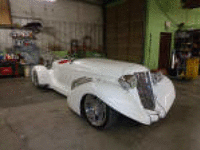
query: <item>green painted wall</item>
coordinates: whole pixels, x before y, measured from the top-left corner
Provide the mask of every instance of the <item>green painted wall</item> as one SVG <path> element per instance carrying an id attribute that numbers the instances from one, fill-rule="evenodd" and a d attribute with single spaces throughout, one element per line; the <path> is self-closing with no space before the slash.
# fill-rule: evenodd
<path id="1" fill-rule="evenodd" d="M 175 31 L 179 28 L 177 28 L 177 24 L 179 24 L 183 22 L 185 23 L 185 29 L 189 29 L 193 28 L 200 29 L 200 10 L 199 8 L 191 9 L 182 9 L 181 2 L 181 0 L 147 0 L 146 23 L 145 40 L 144 47 L 145 55 L 144 64 L 151 69 L 155 69 L 158 67 L 159 53 L 160 32 L 171 32 L 172 34 L 172 47 L 171 47 L 173 50 L 174 43 L 173 45 L 174 40 L 175 39 L 173 39 Z M 171 26 L 169 29 L 165 29 L 165 21 L 169 21 L 171 22 Z"/>

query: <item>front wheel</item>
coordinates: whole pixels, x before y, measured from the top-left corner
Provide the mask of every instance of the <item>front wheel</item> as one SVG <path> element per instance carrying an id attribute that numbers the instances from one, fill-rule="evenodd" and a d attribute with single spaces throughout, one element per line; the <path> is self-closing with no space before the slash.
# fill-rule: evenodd
<path id="1" fill-rule="evenodd" d="M 90 125 L 91 125 L 96 128 L 100 129 L 105 128 L 107 128 L 114 124 L 117 120 L 118 116 L 117 112 L 112 109 L 103 102 L 102 100 L 95 96 L 91 95 L 87 95 L 85 99 L 83 104 L 84 114 L 86 118 Z"/>

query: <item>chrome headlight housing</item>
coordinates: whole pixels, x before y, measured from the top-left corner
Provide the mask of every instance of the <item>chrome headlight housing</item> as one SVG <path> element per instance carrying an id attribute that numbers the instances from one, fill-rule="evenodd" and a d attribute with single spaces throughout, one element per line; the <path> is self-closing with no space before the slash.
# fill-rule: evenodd
<path id="1" fill-rule="evenodd" d="M 135 75 L 125 75 L 121 77 L 120 77 L 118 81 L 120 85 L 121 85 L 123 89 L 128 90 L 136 87 L 137 85 L 137 79 Z"/>
<path id="2" fill-rule="evenodd" d="M 153 84 L 157 84 L 158 83 L 162 80 L 164 76 L 163 76 L 162 72 L 158 71 L 160 72 L 155 72 L 151 73 L 151 76 Z"/>

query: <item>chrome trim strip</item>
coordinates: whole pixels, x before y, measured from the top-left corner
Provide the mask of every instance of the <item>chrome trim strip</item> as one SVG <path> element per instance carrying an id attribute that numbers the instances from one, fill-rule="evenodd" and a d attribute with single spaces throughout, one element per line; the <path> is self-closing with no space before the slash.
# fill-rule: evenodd
<path id="1" fill-rule="evenodd" d="M 94 81 L 91 79 L 93 78 L 89 78 L 84 76 L 84 77 L 79 78 L 73 81 L 71 85 L 71 90 L 72 90 L 77 87 L 81 85 L 86 83 Z"/>
<path id="2" fill-rule="evenodd" d="M 138 93 L 140 97 L 140 99 L 142 103 L 144 108 L 151 110 L 154 110 L 155 108 L 155 99 L 153 94 L 153 90 L 152 86 L 151 77 L 149 73 L 150 72 L 136 72 L 135 74 L 137 78 L 137 83 L 138 81 L 137 87 Z"/>

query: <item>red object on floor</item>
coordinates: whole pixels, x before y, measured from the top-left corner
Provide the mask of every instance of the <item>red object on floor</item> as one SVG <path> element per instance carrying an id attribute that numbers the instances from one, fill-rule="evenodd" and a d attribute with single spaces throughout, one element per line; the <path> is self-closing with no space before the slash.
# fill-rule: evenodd
<path id="1" fill-rule="evenodd" d="M 0 74 L 3 75 L 12 75 L 12 68 L 10 67 L 1 67 L 0 70 Z"/>

